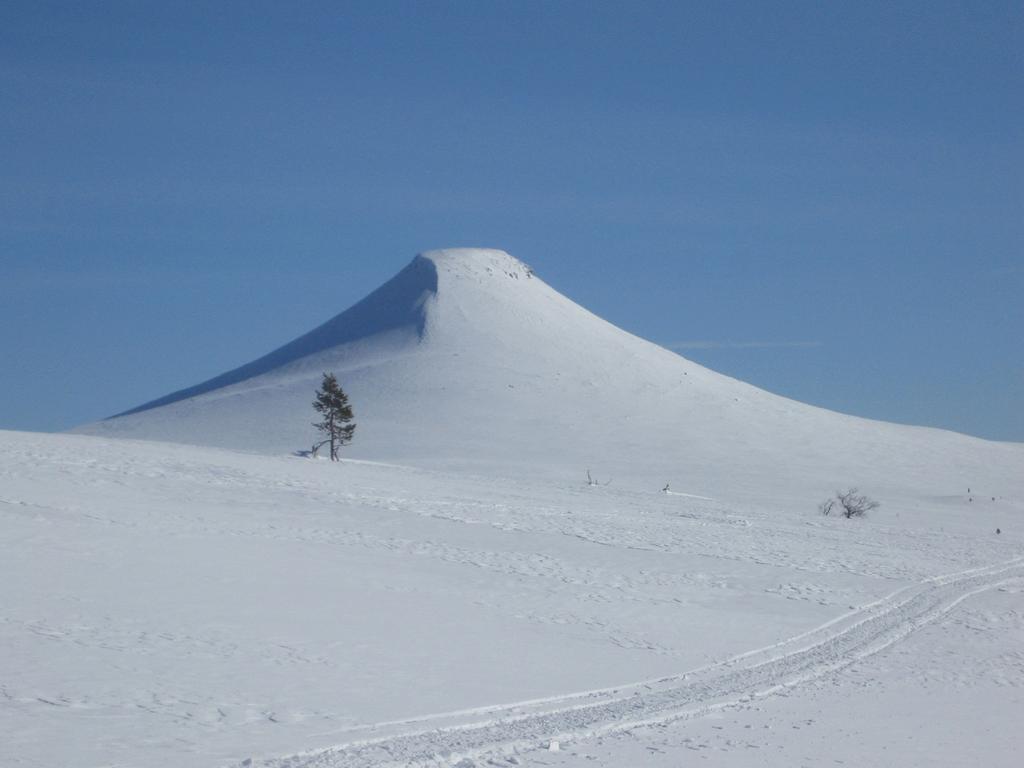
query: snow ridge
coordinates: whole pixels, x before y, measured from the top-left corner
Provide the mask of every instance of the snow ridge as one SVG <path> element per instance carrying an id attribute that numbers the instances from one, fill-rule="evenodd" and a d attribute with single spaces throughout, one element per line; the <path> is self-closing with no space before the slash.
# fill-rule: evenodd
<path id="1" fill-rule="evenodd" d="M 417 336 L 422 336 L 426 322 L 426 304 L 437 291 L 437 273 L 435 260 L 419 255 L 396 276 L 349 309 L 337 315 L 308 333 L 256 360 L 189 388 L 183 389 L 111 417 L 117 418 L 142 412 L 194 397 L 250 379 L 284 367 L 298 360 L 363 339 L 401 329 L 414 329 Z"/>

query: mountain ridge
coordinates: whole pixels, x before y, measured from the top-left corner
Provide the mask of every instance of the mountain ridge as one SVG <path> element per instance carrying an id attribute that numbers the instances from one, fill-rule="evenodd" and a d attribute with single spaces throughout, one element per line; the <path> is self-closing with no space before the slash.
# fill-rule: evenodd
<path id="1" fill-rule="evenodd" d="M 806 482 L 855 483 L 888 479 L 893 462 L 940 477 L 979 475 L 1024 469 L 1024 446 L 989 442 L 940 430 L 877 422 L 828 411 L 782 397 L 713 371 L 608 323 L 547 285 L 528 265 L 501 250 L 464 248 L 426 251 L 366 298 L 306 334 L 248 364 L 113 417 L 75 430 L 89 434 L 172 441 L 271 453 L 292 452 L 311 445 L 310 402 L 322 371 L 336 372 L 355 408 L 359 432 L 347 456 L 436 467 L 523 473 L 582 473 L 587 467 L 643 482 L 664 482 L 682 473 L 695 477 L 721 464 L 766 477 L 806 477 Z"/>

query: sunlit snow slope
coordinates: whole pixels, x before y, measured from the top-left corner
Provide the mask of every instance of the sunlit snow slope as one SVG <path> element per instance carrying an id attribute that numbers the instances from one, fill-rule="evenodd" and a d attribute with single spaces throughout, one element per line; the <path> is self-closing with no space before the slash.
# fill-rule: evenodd
<path id="1" fill-rule="evenodd" d="M 698 764 L 695 749 L 732 768 L 831 764 L 1008 768 L 1019 765 L 1017 736 L 1024 668 L 1024 473 L 1002 479 L 1000 490 L 976 484 L 973 498 L 941 478 L 921 491 L 880 490 L 883 507 L 863 521 L 817 515 L 814 496 L 792 500 L 726 465 L 698 479 L 709 499 L 620 484 L 588 488 L 580 476 L 531 481 L 352 461 L 339 464 L 176 444 L 0 431 L 0 766 L 24 768 L 462 768 L 490 766 L 685 766 Z M 553 738 L 562 742 L 561 758 L 545 750 Z"/>
<path id="2" fill-rule="evenodd" d="M 895 461 L 904 481 L 917 486 L 939 477 L 965 485 L 987 483 L 1021 469 L 1022 447 L 983 441 L 943 431 L 886 424 L 833 413 L 785 399 L 714 372 L 612 326 L 552 289 L 515 258 L 499 250 L 455 249 L 424 253 L 375 293 L 308 334 L 250 364 L 78 431 L 89 434 L 159 440 L 277 453 L 307 449 L 313 441 L 311 399 L 323 371 L 337 372 L 356 409 L 358 431 L 347 456 L 454 469 L 582 475 L 588 467 L 600 479 L 631 477 L 649 483 L 680 481 L 699 486 L 699 478 L 726 466 L 748 479 L 760 476 L 795 490 L 847 482 L 868 484 L 892 481 Z"/>
<path id="3" fill-rule="evenodd" d="M 525 266 L 501 251 L 459 250 L 425 253 L 370 297 L 310 333 L 240 369 L 81 430 L 98 436 L 0 434 L 0 764 L 37 767 L 427 768 L 493 765 L 687 765 L 704 756 L 735 767 L 811 764 L 1016 766 L 1024 633 L 1024 445 L 988 442 L 953 433 L 867 421 L 796 403 L 715 373 L 605 323 L 550 288 Z M 322 371 L 336 371 L 357 410 L 356 441 L 341 464 L 295 457 L 314 440 L 311 402 Z M 815 507 L 828 493 L 851 484 L 883 503 L 864 521 L 821 516 Z"/>

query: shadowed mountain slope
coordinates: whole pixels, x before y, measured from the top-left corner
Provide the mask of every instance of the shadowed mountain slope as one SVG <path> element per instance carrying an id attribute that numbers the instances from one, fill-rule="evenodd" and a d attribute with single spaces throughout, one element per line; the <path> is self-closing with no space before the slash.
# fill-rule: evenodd
<path id="1" fill-rule="evenodd" d="M 422 334 L 425 322 L 423 304 L 437 291 L 437 274 L 433 261 L 419 256 L 392 279 L 358 303 L 315 329 L 259 359 L 194 386 L 170 394 L 139 406 L 112 418 L 130 415 L 193 397 L 256 377 L 287 365 L 295 361 L 357 340 L 395 331 L 415 329 L 418 336 Z"/>

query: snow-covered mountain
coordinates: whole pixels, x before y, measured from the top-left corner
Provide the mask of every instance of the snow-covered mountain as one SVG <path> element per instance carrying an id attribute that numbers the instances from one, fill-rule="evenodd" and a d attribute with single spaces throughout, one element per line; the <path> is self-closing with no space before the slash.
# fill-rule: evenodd
<path id="1" fill-rule="evenodd" d="M 1016 766 L 1020 693 L 1024 672 L 1024 446 L 859 419 L 793 402 L 713 372 L 605 323 L 547 286 L 524 265 L 501 251 L 454 250 L 426 253 L 365 300 L 301 338 L 239 369 L 69 435 L 0 432 L 0 763 L 21 766 L 180 768 L 467 768 L 487 766 L 680 766 L 705 758 L 733 768 L 806 764 Z M 311 401 L 323 371 L 336 371 L 357 410 L 356 441 L 339 464 L 295 457 L 313 441 Z M 821 516 L 816 506 L 828 493 L 856 484 L 883 505 L 863 521 Z"/>
<path id="2" fill-rule="evenodd" d="M 789 488 L 848 483 L 891 483 L 897 467 L 900 481 L 925 485 L 937 478 L 956 480 L 956 486 L 994 482 L 1022 466 L 1023 446 L 987 442 L 944 431 L 887 424 L 834 413 L 783 398 L 722 375 L 610 325 L 551 288 L 519 260 L 500 250 L 454 249 L 425 252 L 370 296 L 312 331 L 250 364 L 77 431 L 89 434 L 168 441 L 273 453 L 293 452 L 313 443 L 311 400 L 323 371 L 335 371 L 355 406 L 359 430 L 347 456 L 445 468 L 581 474 L 589 467 L 598 477 L 633 478 L 648 484 L 684 480 L 691 485 L 727 470 L 741 486 L 781 481 Z"/>

